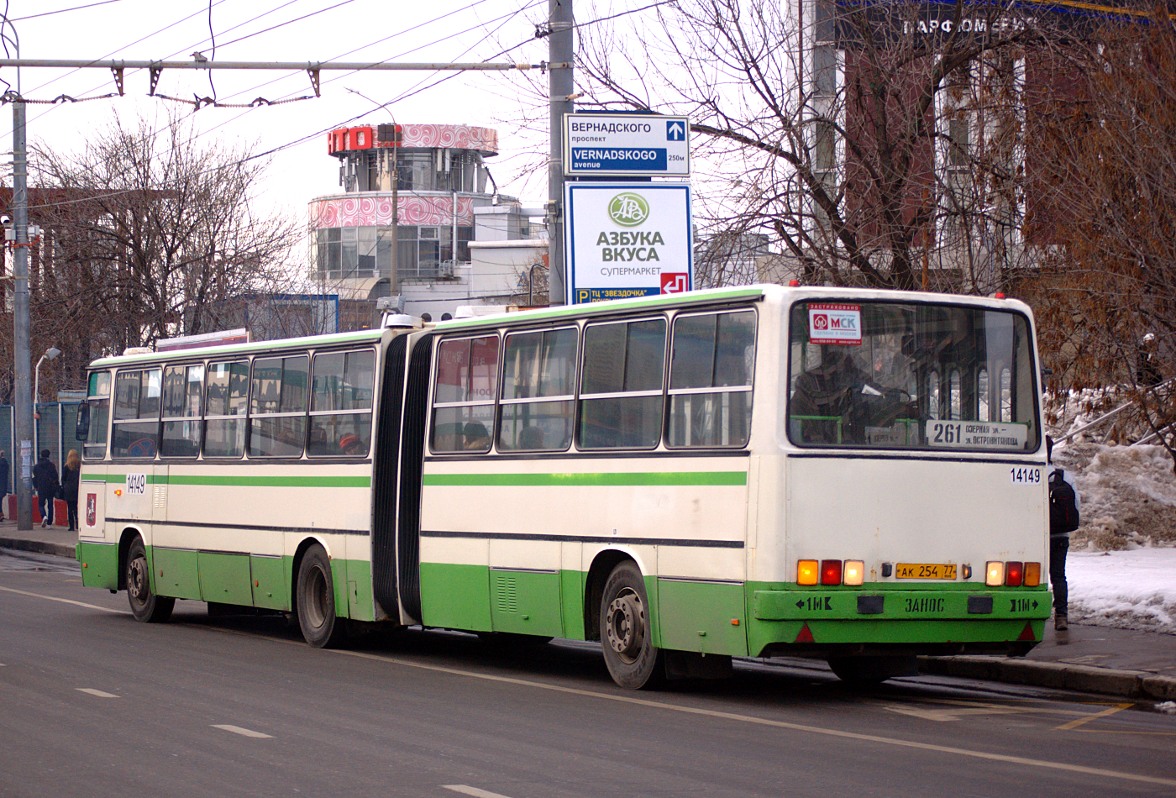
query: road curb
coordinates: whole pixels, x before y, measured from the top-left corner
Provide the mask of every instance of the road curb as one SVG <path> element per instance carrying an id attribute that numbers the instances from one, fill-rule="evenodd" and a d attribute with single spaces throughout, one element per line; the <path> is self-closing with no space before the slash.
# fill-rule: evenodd
<path id="1" fill-rule="evenodd" d="M 1120 670 L 1062 663 L 1042 662 L 1020 658 L 958 657 L 920 657 L 920 670 L 925 673 L 1029 685 L 1080 692 L 1135 698 L 1162 700 L 1176 700 L 1176 679 L 1144 671 Z"/>
<path id="2" fill-rule="evenodd" d="M 16 538 L 0 537 L 0 548 L 4 548 L 53 555 L 70 558 L 75 557 L 75 547 L 71 545 L 60 544 L 46 541 L 31 540 Z"/>

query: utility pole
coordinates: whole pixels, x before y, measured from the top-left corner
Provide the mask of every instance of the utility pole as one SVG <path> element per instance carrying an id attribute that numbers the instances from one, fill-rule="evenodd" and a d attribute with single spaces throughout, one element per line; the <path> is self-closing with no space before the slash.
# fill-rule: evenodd
<path id="1" fill-rule="evenodd" d="M 18 72 L 16 97 L 13 101 L 13 216 L 14 239 L 13 243 L 14 378 L 15 450 L 12 454 L 15 467 L 15 490 L 17 497 L 17 527 L 21 530 L 32 530 L 31 469 L 34 455 L 32 442 L 33 418 L 30 378 L 29 284 L 28 259 L 29 254 L 26 132 L 26 104 L 19 96 L 20 85 Z"/>
<path id="2" fill-rule="evenodd" d="M 550 122 L 549 191 L 546 212 L 548 234 L 549 270 L 549 300 L 551 305 L 565 304 L 566 259 L 564 249 L 564 217 L 563 198 L 564 182 L 563 123 L 564 115 L 574 111 L 573 93 L 574 87 L 573 64 L 573 17 L 571 0 L 549 0 L 549 64 Z"/>

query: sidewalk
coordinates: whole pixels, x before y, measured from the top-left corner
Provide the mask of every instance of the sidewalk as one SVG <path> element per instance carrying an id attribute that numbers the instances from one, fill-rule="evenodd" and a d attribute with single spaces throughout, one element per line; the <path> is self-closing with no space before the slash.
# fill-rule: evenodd
<path id="1" fill-rule="evenodd" d="M 921 658 L 921 670 L 925 673 L 1020 684 L 1136 699 L 1163 701 L 1176 700 L 1176 635 L 1072 624 L 1066 642 L 1060 642 L 1052 628 L 1047 628 L 1045 640 L 1023 658 L 969 656 Z M 0 525 L 0 548 L 16 549 L 73 558 L 75 554 L 76 533 L 67 532 L 63 525 L 42 529 L 38 522 L 32 530 L 18 531 L 15 522 L 6 518 Z"/>

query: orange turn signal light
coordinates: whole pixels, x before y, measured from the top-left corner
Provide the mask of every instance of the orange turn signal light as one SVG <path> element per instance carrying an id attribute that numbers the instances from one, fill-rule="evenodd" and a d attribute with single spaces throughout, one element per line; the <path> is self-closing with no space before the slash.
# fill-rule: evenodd
<path id="1" fill-rule="evenodd" d="M 811 586 L 818 584 L 820 570 L 819 565 L 817 560 L 809 560 L 803 559 L 798 561 L 797 568 L 797 581 L 798 585 Z"/>

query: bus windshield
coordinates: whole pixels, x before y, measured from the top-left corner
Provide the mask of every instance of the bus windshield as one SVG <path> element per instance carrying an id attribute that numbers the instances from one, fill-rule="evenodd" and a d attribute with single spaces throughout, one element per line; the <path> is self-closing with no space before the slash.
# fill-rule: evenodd
<path id="1" fill-rule="evenodd" d="M 790 311 L 788 438 L 797 446 L 1022 452 L 1036 451 L 1040 444 L 1038 424 L 1038 390 L 1028 318 L 1021 313 L 968 306 L 887 301 L 823 302 L 798 301 Z"/>

